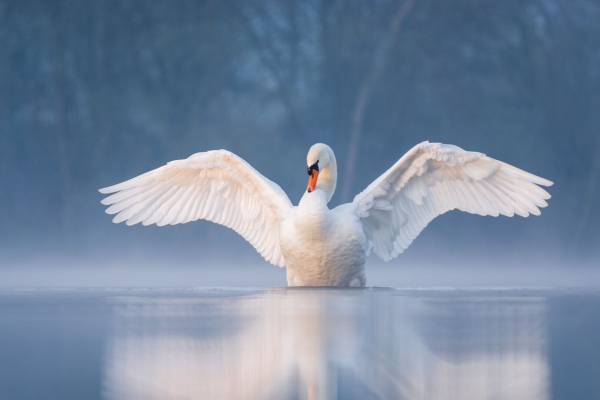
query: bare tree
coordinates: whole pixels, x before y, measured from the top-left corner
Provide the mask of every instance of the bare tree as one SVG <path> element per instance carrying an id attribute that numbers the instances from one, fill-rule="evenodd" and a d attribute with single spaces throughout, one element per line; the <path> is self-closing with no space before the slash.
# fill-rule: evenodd
<path id="1" fill-rule="evenodd" d="M 390 52 L 398 39 L 400 28 L 402 24 L 414 6 L 414 0 L 405 0 L 398 9 L 392 18 L 388 29 L 388 33 L 377 56 L 374 60 L 370 70 L 363 80 L 359 87 L 351 117 L 352 118 L 347 155 L 346 166 L 342 188 L 342 195 L 343 201 L 350 201 L 350 195 L 352 188 L 353 177 L 356 169 L 358 150 L 360 146 L 364 118 L 367 107 L 375 86 L 378 82 L 387 63 Z"/>
<path id="2" fill-rule="evenodd" d="M 10 135 L 10 102 L 12 85 L 10 85 L 9 78 L 8 45 L 8 28 L 6 23 L 0 23 L 0 42 L 4 43 L 0 47 L 0 199 L 6 201 L 9 195 L 7 178 L 9 165 L 11 144 Z M 0 5 L 0 21 L 8 21 L 8 8 L 7 4 L 2 2 Z M 0 201 L 0 207 L 5 202 Z"/>
<path id="3" fill-rule="evenodd" d="M 298 107 L 295 101 L 295 86 L 297 77 L 298 41 L 295 7 L 295 1 L 287 3 L 287 11 L 275 10 L 268 10 L 262 2 L 249 2 L 246 7 L 240 7 L 235 9 L 240 20 L 246 31 L 248 39 L 253 44 L 262 64 L 275 80 L 280 99 L 286 110 L 289 120 L 289 127 L 295 139 L 300 140 L 305 136 L 302 121 L 298 113 Z M 254 26 L 257 22 L 269 35 L 261 35 Z M 288 54 L 283 55 L 276 45 L 288 45 L 284 48 Z M 280 23 L 282 18 L 286 23 Z M 278 14 L 273 17 L 273 13 Z M 289 61 L 285 62 L 286 57 Z"/>

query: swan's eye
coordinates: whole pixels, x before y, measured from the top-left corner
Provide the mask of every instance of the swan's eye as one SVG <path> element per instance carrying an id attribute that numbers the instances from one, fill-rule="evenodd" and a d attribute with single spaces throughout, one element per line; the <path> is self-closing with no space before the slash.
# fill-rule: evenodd
<path id="1" fill-rule="evenodd" d="M 319 161 L 317 160 L 312 166 L 308 167 L 307 166 L 307 171 L 308 175 L 312 175 L 312 171 L 315 170 L 318 172 L 319 170 L 318 163 Z"/>

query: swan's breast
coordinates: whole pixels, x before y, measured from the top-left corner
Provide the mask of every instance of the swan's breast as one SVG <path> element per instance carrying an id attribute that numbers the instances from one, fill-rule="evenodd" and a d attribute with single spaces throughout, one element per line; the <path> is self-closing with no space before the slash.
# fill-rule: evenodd
<path id="1" fill-rule="evenodd" d="M 354 215 L 329 211 L 318 217 L 311 217 L 304 215 L 294 215 L 282 222 L 280 229 L 280 244 L 287 268 L 288 284 L 293 285 L 336 286 L 348 286 L 352 278 L 358 278 L 364 286 L 364 266 L 366 255 L 366 240 L 359 220 Z"/>

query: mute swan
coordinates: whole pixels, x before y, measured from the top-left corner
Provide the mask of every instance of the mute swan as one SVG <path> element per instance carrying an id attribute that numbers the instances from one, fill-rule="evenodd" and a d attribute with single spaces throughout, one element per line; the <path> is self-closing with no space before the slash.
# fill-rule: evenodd
<path id="1" fill-rule="evenodd" d="M 320 143 L 312 146 L 307 156 L 308 187 L 298 205 L 294 206 L 280 187 L 262 175 L 240 157 L 226 150 L 219 150 L 197 153 L 184 160 L 177 160 L 122 183 L 99 190 L 104 194 L 114 193 L 101 202 L 110 206 L 105 213 L 116 214 L 113 223 L 172 225 L 204 219 L 232 228 L 246 239 L 268 262 L 287 269 L 287 281 L 289 286 L 366 286 L 365 259 L 371 250 L 386 262 L 394 258 L 406 249 L 431 220 L 437 216 L 454 209 L 481 215 L 538 215 L 551 195 L 538 185 L 551 186 L 552 182 L 477 152 L 469 152 L 452 145 L 424 142 L 415 146 L 388 170 L 354 198 L 353 202 L 341 205 L 331 210 L 327 206 L 336 188 L 337 166 L 334 154 L 330 147 Z"/>

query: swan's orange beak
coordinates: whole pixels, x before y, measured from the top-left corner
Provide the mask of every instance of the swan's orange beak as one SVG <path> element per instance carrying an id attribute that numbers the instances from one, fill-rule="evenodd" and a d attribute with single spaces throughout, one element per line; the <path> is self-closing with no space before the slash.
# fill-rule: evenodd
<path id="1" fill-rule="evenodd" d="M 309 179 L 307 187 L 308 194 L 315 190 L 319 173 L 318 169 L 313 169 L 309 171 Z"/>

